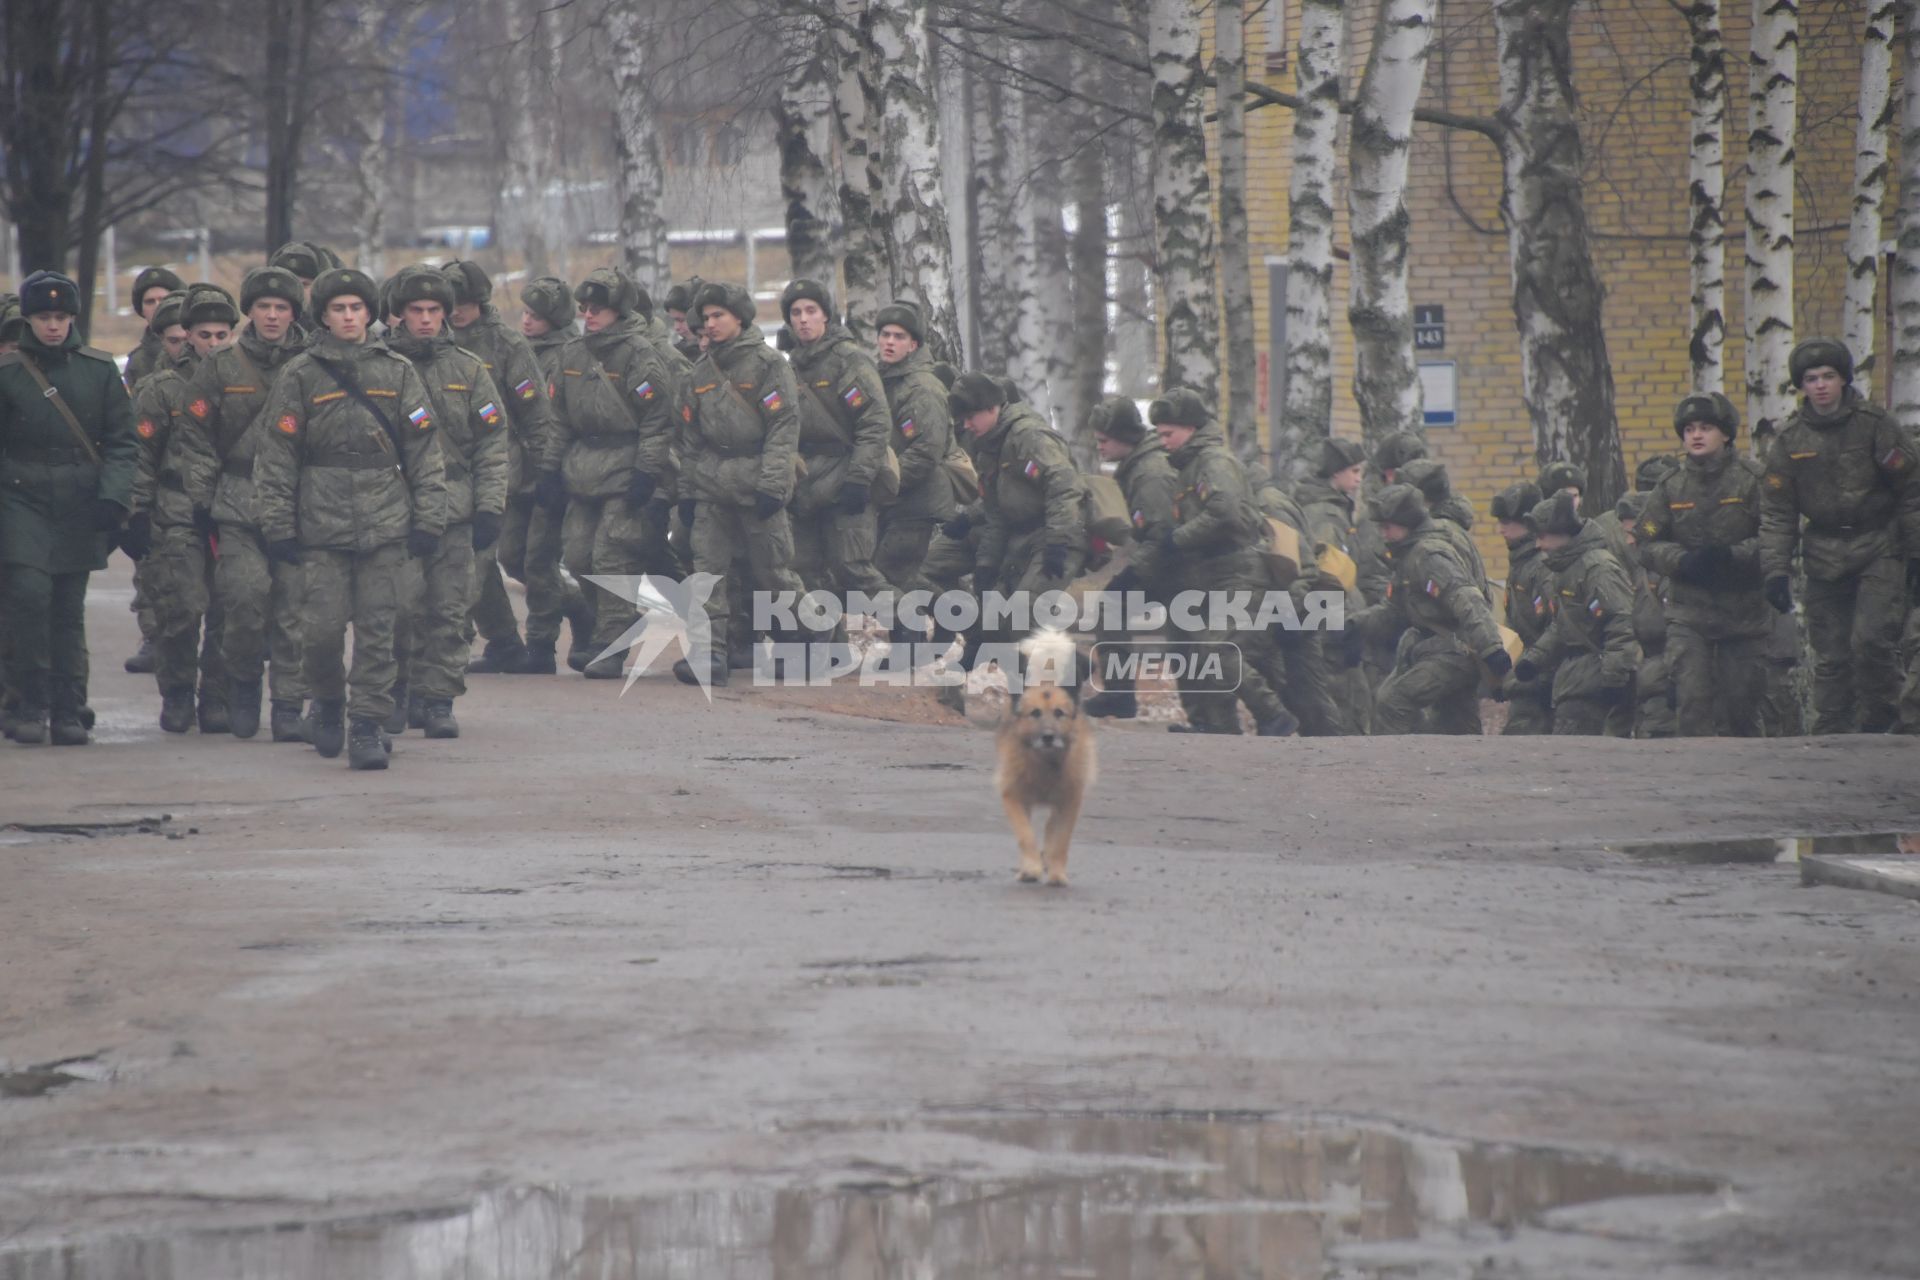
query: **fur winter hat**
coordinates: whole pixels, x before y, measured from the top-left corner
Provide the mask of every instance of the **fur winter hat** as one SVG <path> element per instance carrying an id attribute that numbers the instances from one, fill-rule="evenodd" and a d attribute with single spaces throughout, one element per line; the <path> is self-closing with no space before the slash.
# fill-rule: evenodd
<path id="1" fill-rule="evenodd" d="M 1102 400 L 1094 406 L 1089 418 L 1089 424 L 1095 433 L 1125 444 L 1138 444 L 1146 437 L 1147 425 L 1142 421 L 1137 405 L 1130 397 L 1114 396 Z"/>
<path id="2" fill-rule="evenodd" d="M 1317 472 L 1320 478 L 1324 479 L 1367 461 L 1365 448 L 1360 442 L 1349 439 L 1334 437 L 1320 442 Z"/>
<path id="3" fill-rule="evenodd" d="M 1189 388 L 1175 387 L 1167 390 L 1149 404 L 1149 420 L 1154 426 L 1165 425 L 1187 426 L 1197 429 L 1206 427 L 1211 422 L 1211 414 L 1199 393 Z"/>
<path id="4" fill-rule="evenodd" d="M 140 271 L 135 277 L 131 292 L 131 305 L 137 311 L 140 301 L 150 289 L 163 286 L 168 292 L 183 290 L 186 285 L 177 274 L 166 267 L 150 266 Z"/>
<path id="5" fill-rule="evenodd" d="M 1684 436 L 1684 428 L 1688 423 L 1698 421 L 1709 423 L 1722 429 L 1730 441 L 1738 435 L 1739 415 L 1730 399 L 1722 393 L 1691 394 L 1680 401 L 1673 414 L 1673 428 L 1676 436 Z"/>
<path id="6" fill-rule="evenodd" d="M 1379 524 L 1393 524 L 1412 530 L 1426 523 L 1428 519 L 1427 503 L 1418 489 L 1409 484 L 1396 483 L 1386 487 L 1369 500 L 1369 515 Z"/>
<path id="7" fill-rule="evenodd" d="M 298 277 L 285 268 L 268 266 L 250 270 L 243 279 L 240 298 L 240 309 L 244 312 L 250 311 L 254 304 L 264 298 L 276 298 L 290 303 L 297 319 L 306 304 L 305 292 Z"/>
<path id="8" fill-rule="evenodd" d="M 1851 383 L 1854 375 L 1853 356 L 1847 347 L 1835 340 L 1816 337 L 1801 342 L 1792 349 L 1789 359 L 1789 366 L 1792 383 L 1796 388 L 1800 387 L 1807 373 L 1814 368 L 1829 367 L 1836 370 L 1844 383 Z"/>
<path id="9" fill-rule="evenodd" d="M 1502 522 L 1523 523 L 1531 510 L 1541 502 L 1541 495 L 1537 486 L 1530 482 L 1520 482 L 1506 488 L 1494 497 L 1491 504 L 1491 514 L 1495 521 Z"/>

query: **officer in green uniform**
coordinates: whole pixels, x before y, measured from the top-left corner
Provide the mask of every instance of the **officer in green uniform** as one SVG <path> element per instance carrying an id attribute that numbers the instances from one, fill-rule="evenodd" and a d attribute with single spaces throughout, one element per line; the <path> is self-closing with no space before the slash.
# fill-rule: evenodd
<path id="1" fill-rule="evenodd" d="M 876 602 L 891 601 L 893 587 L 874 565 L 879 503 L 897 498 L 897 491 L 883 487 L 894 479 L 886 464 L 894 428 L 878 368 L 845 328 L 833 320 L 832 298 L 826 284 L 797 278 L 782 293 L 781 304 L 794 345 L 790 358 L 796 383 L 801 424 L 799 451 L 804 468 L 789 507 L 795 547 L 794 567 L 808 588 L 841 593 L 860 592 Z M 889 604 L 885 621 L 895 627 Z"/>
<path id="2" fill-rule="evenodd" d="M 1789 368 L 1803 399 L 1771 445 L 1763 478 L 1760 560 L 1765 600 L 1784 615 L 1793 605 L 1789 575 L 1796 546 L 1805 566 L 1807 635 L 1814 656 L 1812 733 L 1884 732 L 1894 723 L 1898 678 L 1895 649 L 1910 590 L 1920 594 L 1920 469 L 1912 439 L 1890 416 L 1858 395 L 1852 386 L 1853 356 L 1840 342 L 1813 338 L 1793 348 Z"/>
<path id="3" fill-rule="evenodd" d="M 1633 683 L 1641 655 L 1633 624 L 1634 592 L 1631 578 L 1607 545 L 1600 522 L 1581 517 L 1577 495 L 1561 492 L 1537 505 L 1528 518 L 1554 577 L 1553 619 L 1545 634 L 1528 649 L 1512 672 L 1523 685 L 1551 669 L 1554 735 L 1601 735 L 1620 707 L 1631 709 Z"/>
<path id="4" fill-rule="evenodd" d="M 502 396 L 480 356 L 459 345 L 445 322 L 458 297 L 446 275 L 426 266 L 410 266 L 397 274 L 391 296 L 402 317 L 402 327 L 387 338 L 387 345 L 412 363 L 425 387 L 435 423 L 445 476 L 444 533 L 432 555 L 412 562 L 396 637 L 395 709 L 385 728 L 398 733 L 417 720 L 428 738 L 448 739 L 460 736 L 451 703 L 464 693 L 469 641 L 464 631 L 473 602 L 476 558 L 491 548 L 501 532 L 508 485 L 508 428 Z M 401 689 L 411 696 L 402 709 Z"/>
<path id="5" fill-rule="evenodd" d="M 229 731 L 229 687 L 221 652 L 221 615 L 213 590 L 213 521 L 209 511 L 195 505 L 190 490 L 191 478 L 216 466 L 204 426 L 212 407 L 191 378 L 199 364 L 230 341 L 239 313 L 230 294 L 215 285 L 194 285 L 186 293 L 180 316 L 190 343 L 181 360 L 142 379 L 135 392 L 136 430 L 142 455 L 124 544 L 132 551 L 150 547 L 141 560 L 157 615 L 156 678 L 162 698 L 160 725 L 165 732 L 184 733 L 194 725 L 198 674 L 198 723 L 202 734 Z"/>
<path id="6" fill-rule="evenodd" d="M 393 710 L 394 635 L 408 554 L 424 560 L 436 553 L 446 521 L 446 477 L 428 393 L 413 365 L 365 332 L 380 298 L 376 283 L 358 270 L 336 268 L 321 272 L 310 293 L 322 333 L 279 373 L 263 412 L 253 476 L 258 524 L 274 561 L 301 564 L 304 595 L 301 624 L 305 671 L 314 695 L 313 742 L 322 757 L 336 758 L 345 742 L 355 769 L 385 769 L 388 748 L 380 727 Z M 347 625 L 354 630 L 350 710 L 343 661 Z"/>
<path id="7" fill-rule="evenodd" d="M 40 744 L 50 735 L 56 745 L 83 745 L 90 739 L 81 718 L 87 695 L 88 662 L 84 607 L 89 573 L 104 566 L 112 538 L 128 510 L 139 454 L 131 403 L 112 356 L 83 344 L 73 323 L 79 307 L 79 286 L 60 272 L 36 271 L 21 283 L 20 310 L 25 322 L 18 349 L 0 358 L 0 562 L 5 568 L 10 677 L 17 703 L 11 734 L 21 744 Z"/>
<path id="8" fill-rule="evenodd" d="M 302 710 L 310 689 L 303 673 L 299 623 L 301 594 L 298 565 L 270 560 L 253 504 L 253 463 L 265 428 L 261 412 L 280 372 L 309 340 L 299 323 L 307 293 L 295 276 L 284 268 L 262 267 L 248 272 L 241 285 L 240 308 L 247 322 L 234 341 L 203 358 L 193 376 L 194 399 L 207 405 L 204 415 L 188 415 L 179 425 L 204 436 L 205 447 L 190 451 L 187 490 L 197 529 L 213 524 L 220 549 L 214 567 L 213 591 L 220 612 L 222 656 L 229 680 L 227 704 L 230 727 L 236 737 L 251 738 L 258 732 L 264 674 L 271 701 L 270 731 L 272 742 L 303 741 Z"/>
<path id="9" fill-rule="evenodd" d="M 1552 577 L 1526 517 L 1541 500 L 1537 485 L 1522 481 L 1503 490 L 1492 501 L 1491 514 L 1509 553 L 1504 612 L 1505 625 L 1527 646 L 1535 645 L 1551 623 Z M 1539 680 L 1523 686 L 1508 677 L 1502 684 L 1509 711 L 1502 735 L 1550 735 L 1552 723 L 1550 687 Z"/>
<path id="10" fill-rule="evenodd" d="M 1113 396 L 1099 401 L 1088 418 L 1101 459 L 1114 465 L 1114 479 L 1122 490 L 1136 537 L 1150 528 L 1172 528 L 1174 499 L 1179 478 L 1157 433 L 1149 431 L 1131 397 Z M 1131 671 L 1101 670 L 1102 691 L 1081 701 L 1084 714 L 1103 717 L 1132 718 L 1137 715 L 1136 681 Z M 1138 554 L 1130 554 L 1129 564 L 1110 579 L 1105 589 L 1126 596 L 1134 593 L 1164 606 L 1178 586 L 1162 572 L 1149 581 L 1138 569 Z M 1143 646 L 1145 637 L 1122 631 L 1103 631 L 1101 639 L 1114 651 L 1114 642 L 1125 642 L 1131 649 Z M 1159 557 L 1162 567 L 1170 563 L 1168 557 Z"/>
<path id="11" fill-rule="evenodd" d="M 899 460 L 899 497 L 883 512 L 874 562 L 880 573 L 900 591 L 911 590 L 920 576 L 936 526 L 953 519 L 958 509 L 943 465 L 957 433 L 948 407 L 948 389 L 936 372 L 930 352 L 922 347 L 924 325 L 918 309 L 909 302 L 896 302 L 875 312 L 878 365 L 893 422 L 892 446 Z"/>
<path id="12" fill-rule="evenodd" d="M 1759 736 L 1766 677 L 1764 648 L 1772 623 L 1760 590 L 1761 479 L 1734 451 L 1740 420 L 1732 402 L 1718 393 L 1686 396 L 1675 409 L 1674 427 L 1686 454 L 1684 464 L 1654 487 L 1634 528 L 1639 557 L 1648 570 L 1667 579 L 1667 656 L 1673 682 L 1679 736 L 1712 736 L 1721 720 L 1734 736 Z"/>

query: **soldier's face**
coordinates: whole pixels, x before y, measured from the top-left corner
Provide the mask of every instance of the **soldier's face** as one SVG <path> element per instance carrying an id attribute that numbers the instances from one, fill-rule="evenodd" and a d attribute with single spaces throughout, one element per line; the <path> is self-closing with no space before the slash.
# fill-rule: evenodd
<path id="1" fill-rule="evenodd" d="M 1572 535 L 1561 533 L 1548 533 L 1544 532 L 1537 535 L 1536 541 L 1541 550 L 1549 552 L 1564 548 L 1572 539 Z"/>
<path id="2" fill-rule="evenodd" d="M 203 357 L 215 350 L 228 344 L 232 335 L 231 326 L 223 323 L 202 323 L 194 326 L 189 333 L 189 338 L 196 354 Z"/>
<path id="3" fill-rule="evenodd" d="M 1124 460 L 1132 451 L 1132 446 L 1107 435 L 1096 432 L 1096 444 L 1099 455 L 1104 461 L 1117 462 Z"/>
<path id="4" fill-rule="evenodd" d="M 1383 521 L 1380 527 L 1382 538 L 1389 543 L 1399 543 L 1405 541 L 1410 531 L 1406 526 L 1391 522 Z"/>
<path id="5" fill-rule="evenodd" d="M 280 342 L 290 330 L 294 319 L 294 310 L 292 304 L 282 298 L 262 298 L 255 301 L 248 313 L 254 332 L 262 339 L 270 344 Z"/>
<path id="6" fill-rule="evenodd" d="M 454 327 L 464 329 L 470 327 L 480 319 L 482 308 L 480 303 L 456 303 L 451 313 L 451 322 Z"/>
<path id="7" fill-rule="evenodd" d="M 1810 369 L 1803 377 L 1801 383 L 1802 390 L 1813 407 L 1822 413 L 1829 412 L 1839 404 L 1845 384 L 1837 369 L 1825 366 Z"/>
<path id="8" fill-rule="evenodd" d="M 1192 426 L 1170 423 L 1162 423 L 1155 426 L 1155 430 L 1165 448 L 1170 452 L 1179 450 L 1189 442 L 1196 429 Z"/>
<path id="9" fill-rule="evenodd" d="M 1620 518 L 1621 526 L 1626 536 L 1626 540 L 1630 546 L 1637 546 L 1638 540 L 1635 532 L 1637 520 L 1633 517 Z"/>
<path id="10" fill-rule="evenodd" d="M 794 302 L 788 313 L 788 323 L 796 339 L 803 344 L 815 341 L 824 335 L 827 324 L 827 316 L 817 303 L 810 299 L 799 299 Z"/>
<path id="11" fill-rule="evenodd" d="M 446 315 L 445 307 L 437 301 L 417 300 L 405 304 L 402 315 L 403 324 L 408 334 L 417 339 L 427 339 L 436 336 L 442 328 Z"/>
<path id="12" fill-rule="evenodd" d="M 618 320 L 618 313 L 613 308 L 589 302 L 584 302 L 579 305 L 584 330 L 588 333 L 599 333 L 613 325 Z"/>
<path id="13" fill-rule="evenodd" d="M 1510 545 L 1520 542 L 1529 536 L 1529 532 L 1525 524 L 1517 521 L 1505 520 L 1500 520 L 1495 523 L 1501 538 Z"/>
<path id="14" fill-rule="evenodd" d="M 165 286 L 150 286 L 142 295 L 136 309 L 139 316 L 143 320 L 149 318 L 153 310 L 169 291 Z"/>
<path id="15" fill-rule="evenodd" d="M 161 340 L 168 359 L 177 359 L 184 351 L 188 342 L 188 335 L 184 326 L 172 325 L 162 331 Z"/>
<path id="16" fill-rule="evenodd" d="M 1001 406 L 992 406 L 968 415 L 962 420 L 962 426 L 971 436 L 980 437 L 991 431 L 1000 422 Z"/>
<path id="17" fill-rule="evenodd" d="M 891 364 L 903 359 L 918 349 L 920 344 L 903 328 L 897 325 L 886 325 L 879 330 L 876 336 L 880 361 Z"/>
<path id="18" fill-rule="evenodd" d="M 520 319 L 520 325 L 523 336 L 533 338 L 545 336 L 552 331 L 552 326 L 546 319 L 530 310 L 523 308 Z"/>
<path id="19" fill-rule="evenodd" d="M 742 330 L 741 322 L 735 314 L 723 307 L 715 306 L 703 307 L 705 335 L 710 342 L 717 343 L 728 341 L 738 336 Z"/>
<path id="20" fill-rule="evenodd" d="M 1695 421 L 1684 425 L 1682 435 L 1683 446 L 1688 456 L 1699 458 L 1711 457 L 1724 449 L 1729 440 L 1726 434 L 1717 424 Z"/>
<path id="21" fill-rule="evenodd" d="M 1363 484 L 1365 465 L 1360 463 L 1333 473 L 1329 478 L 1330 483 L 1337 491 L 1350 496 L 1358 494 Z"/>
<path id="22" fill-rule="evenodd" d="M 370 311 L 365 300 L 355 295 L 347 295 L 329 300 L 322 317 L 322 322 L 336 339 L 348 343 L 364 341 L 370 317 Z"/>
<path id="23" fill-rule="evenodd" d="M 43 346 L 51 348 L 59 346 L 66 341 L 71 330 L 74 318 L 70 313 L 53 311 L 36 313 L 26 319 L 37 341 Z"/>
<path id="24" fill-rule="evenodd" d="M 693 332 L 687 322 L 687 312 L 679 310 L 668 310 L 668 315 L 676 337 L 683 341 L 694 341 L 697 335 Z"/>

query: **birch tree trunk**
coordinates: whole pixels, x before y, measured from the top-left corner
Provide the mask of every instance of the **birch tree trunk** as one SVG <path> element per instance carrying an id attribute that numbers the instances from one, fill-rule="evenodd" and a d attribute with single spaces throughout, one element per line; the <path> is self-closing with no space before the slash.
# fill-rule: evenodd
<path id="1" fill-rule="evenodd" d="M 1266 475 L 1257 414 L 1255 316 L 1247 206 L 1247 143 L 1245 113 L 1245 12 L 1243 0 L 1214 0 L 1215 42 L 1214 70 L 1220 169 L 1219 213 L 1220 233 L 1220 265 L 1227 358 L 1227 401 L 1225 417 L 1229 443 L 1241 461 L 1256 466 L 1257 474 Z"/>
<path id="2" fill-rule="evenodd" d="M 1154 169 L 1154 211 L 1162 341 L 1162 387 L 1186 386 L 1217 403 L 1220 378 L 1219 333 L 1215 296 L 1216 251 L 1203 120 L 1205 100 L 1198 17 L 1192 0 L 1146 0 L 1147 45 L 1153 77 L 1152 102 Z"/>
<path id="3" fill-rule="evenodd" d="M 1064 260 L 1055 238 L 1042 239 L 1044 226 L 1059 227 L 1057 171 L 1041 162 L 1035 139 L 1049 136 L 1050 115 L 1047 106 L 1031 95 L 1010 94 L 1009 105 L 1016 110 L 1002 126 L 1009 135 L 1010 218 L 1018 236 L 1014 243 L 1010 302 L 1015 312 L 1009 355 L 1004 370 L 1044 417 L 1049 411 L 1048 380 L 1052 371 L 1054 340 L 1048 330 L 1061 320 L 1048 293 L 1064 299 L 1066 284 Z M 986 285 L 992 289 L 999 283 L 989 278 Z"/>
<path id="4" fill-rule="evenodd" d="M 1354 106 L 1349 145 L 1349 213 L 1351 248 L 1349 320 L 1354 337 L 1356 363 L 1354 391 L 1368 443 L 1398 432 L 1423 433 L 1422 402 L 1414 351 L 1407 271 L 1410 219 L 1405 200 L 1413 114 L 1422 86 L 1432 35 L 1434 0 L 1380 0 L 1374 40 Z"/>
<path id="5" fill-rule="evenodd" d="M 1788 364 L 1794 331 L 1794 205 L 1798 27 L 1796 0 L 1753 0 L 1753 21 L 1749 63 L 1749 128 L 1745 216 L 1746 286 L 1745 305 L 1747 421 L 1755 432 L 1780 426 L 1794 406 Z"/>
<path id="6" fill-rule="evenodd" d="M 1895 418 L 1910 431 L 1920 428 L 1920 0 L 1900 0 L 1905 31 L 1901 97 L 1900 182 L 1897 218 L 1897 248 L 1890 284 L 1893 312 L 1893 360 L 1890 403 Z"/>
<path id="7" fill-rule="evenodd" d="M 1302 105 L 1294 112 L 1289 204 L 1285 401 L 1273 452 L 1278 473 L 1295 480 L 1311 475 L 1317 463 L 1315 444 L 1331 434 L 1333 383 L 1331 323 L 1338 121 L 1345 65 L 1345 0 L 1303 0 L 1298 41 L 1296 83 Z"/>
<path id="8" fill-rule="evenodd" d="M 1119 393 L 1138 396 L 1149 391 L 1155 380 L 1153 304 L 1149 260 L 1153 238 L 1150 208 L 1135 192 L 1140 149 L 1128 144 L 1122 148 L 1122 160 L 1128 167 L 1122 171 L 1115 245 L 1115 330 L 1113 343 Z"/>
<path id="9" fill-rule="evenodd" d="M 919 306 L 928 326 L 926 338 L 936 357 L 960 365 L 962 357 L 955 304 L 951 238 L 941 180 L 941 155 L 935 69 L 929 54 L 926 0 L 870 0 L 870 36 L 878 70 L 883 164 L 880 168 L 885 234 L 895 298 L 912 298 Z"/>
<path id="10" fill-rule="evenodd" d="M 616 150 L 620 204 L 619 229 L 622 267 L 657 298 L 670 281 L 671 265 L 662 202 L 664 174 L 648 79 L 648 42 L 643 31 L 638 6 L 618 2 L 607 7 L 606 22 L 615 88 Z"/>
<path id="11" fill-rule="evenodd" d="M 1056 393 L 1063 385 L 1071 370 L 1072 283 L 1061 193 L 1064 183 L 1058 160 L 1039 158 L 1030 188 L 1034 230 L 1032 341 L 1023 372 L 1011 375 L 1038 411 L 1057 426 Z M 1057 129 L 1050 128 L 1033 140 L 1038 146 L 1058 140 Z M 1044 114 L 1050 126 L 1058 117 L 1051 108 Z"/>
<path id="12" fill-rule="evenodd" d="M 1098 467 L 1098 453 L 1087 425 L 1091 410 L 1104 393 L 1108 330 L 1107 249 L 1104 156 L 1097 140 L 1083 144 L 1070 164 L 1070 185 L 1073 193 L 1075 221 L 1069 247 L 1073 308 L 1070 363 L 1061 384 L 1058 408 L 1061 432 L 1067 436 L 1075 460 L 1084 468 Z M 1090 125 L 1077 135 L 1089 139 L 1094 132 Z"/>
<path id="13" fill-rule="evenodd" d="M 1871 396 L 1871 380 L 1876 364 L 1876 305 L 1882 235 L 1882 213 L 1889 170 L 1888 134 L 1893 108 L 1891 93 L 1892 40 L 1896 14 L 1895 0 L 1867 0 L 1864 18 L 1853 202 L 1847 243 L 1848 275 L 1843 306 L 1843 340 L 1855 359 L 1854 384 L 1863 397 Z"/>
<path id="14" fill-rule="evenodd" d="M 840 158 L 839 210 L 842 222 L 841 263 L 844 279 L 846 320 L 856 333 L 863 333 L 873 314 L 891 299 L 886 254 L 878 222 L 878 117 L 875 72 L 870 53 L 867 0 L 838 0 L 830 36 L 834 63 L 833 115 Z"/>
<path id="15" fill-rule="evenodd" d="M 1031 251 L 1024 267 L 1019 260 L 1023 241 L 1030 247 L 1032 226 L 1020 227 L 1016 208 L 1025 182 L 1024 133 L 1017 116 L 1017 97 L 998 83 L 979 79 L 973 83 L 971 105 L 973 117 L 969 196 L 973 211 L 974 267 L 970 282 L 977 333 L 973 356 L 978 369 L 1005 370 L 1011 368 L 1021 290 L 1030 288 Z"/>
<path id="16" fill-rule="evenodd" d="M 1726 111 L 1725 49 L 1721 33 L 1720 0 L 1694 0 L 1686 11 L 1691 37 L 1691 141 L 1689 155 L 1689 254 L 1691 285 L 1692 326 L 1689 346 L 1693 391 L 1703 393 L 1724 392 L 1725 292 L 1725 189 L 1724 134 Z"/>
<path id="17" fill-rule="evenodd" d="M 832 154 L 832 113 L 833 79 L 824 28 L 817 18 L 803 15 L 787 19 L 787 44 L 792 61 L 774 107 L 788 250 L 794 276 L 836 284 L 837 266 L 833 249 L 840 236 L 836 223 L 836 189 L 828 164 Z"/>
<path id="18" fill-rule="evenodd" d="M 1576 112 L 1569 30 L 1575 0 L 1498 0 L 1495 17 L 1500 63 L 1502 146 L 1505 174 L 1503 208 L 1508 230 L 1515 319 L 1521 342 L 1523 394 L 1532 424 L 1537 461 L 1570 460 L 1584 469 L 1588 484 L 1582 498 L 1590 511 L 1608 512 L 1627 484 L 1602 312 L 1603 291 L 1593 264 L 1582 187 L 1583 149 Z"/>

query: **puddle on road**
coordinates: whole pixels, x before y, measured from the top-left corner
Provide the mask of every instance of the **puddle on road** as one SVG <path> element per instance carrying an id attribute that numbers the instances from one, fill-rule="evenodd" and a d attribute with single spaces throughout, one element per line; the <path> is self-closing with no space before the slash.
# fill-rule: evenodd
<path id="1" fill-rule="evenodd" d="M 8 1069 L 0 1064 L 0 1099 L 38 1098 L 75 1084 L 101 1081 L 110 1078 L 110 1071 L 99 1062 L 97 1054 L 15 1069 Z"/>
<path id="2" fill-rule="evenodd" d="M 1806 855 L 1840 856 L 1863 855 L 1920 854 L 1920 833 L 1880 833 L 1742 838 L 1730 839 L 1619 843 L 1603 846 L 1609 851 L 1649 860 L 1703 864 L 1763 863 L 1794 863 Z"/>
<path id="3" fill-rule="evenodd" d="M 423 1212 L 23 1248 L 0 1245 L 0 1280 L 233 1280 L 264 1275 L 283 1280 L 425 1280 L 450 1276 L 728 1280 L 872 1280 L 897 1276 L 1094 1278 L 1100 1280 L 1234 1277 L 1238 1280 L 1458 1276 L 1458 1247 L 1471 1239 L 1476 1257 L 1497 1254 L 1503 1234 L 1531 1226 L 1552 1209 L 1632 1196 L 1641 1230 L 1649 1197 L 1705 1195 L 1721 1190 L 1713 1179 L 1624 1165 L 1574 1152 L 1458 1142 L 1379 1126 L 1195 1116 L 1084 1115 L 950 1120 L 928 1126 L 928 1132 L 977 1140 L 975 1169 L 1040 1167 L 1017 1176 L 922 1176 L 892 1165 L 854 1164 L 855 1180 L 821 1188 L 714 1190 L 628 1200 L 543 1187 L 487 1192 L 468 1204 Z M 1699 1211 L 1699 1201 L 1673 1201 L 1675 1216 Z M 1605 1251 L 1604 1224 L 1585 1242 Z M 1391 1263 L 1370 1257 L 1390 1245 Z"/>

